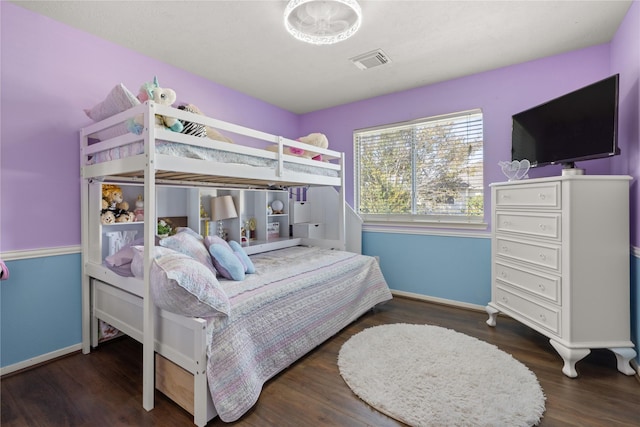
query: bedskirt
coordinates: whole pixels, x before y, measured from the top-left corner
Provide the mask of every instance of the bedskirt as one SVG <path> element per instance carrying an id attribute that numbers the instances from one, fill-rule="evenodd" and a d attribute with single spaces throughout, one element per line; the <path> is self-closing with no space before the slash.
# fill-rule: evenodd
<path id="1" fill-rule="evenodd" d="M 375 258 L 347 252 L 310 247 L 293 247 L 251 256 L 257 271 L 241 282 L 221 281 L 231 301 L 231 315 L 225 319 L 209 319 L 208 324 L 208 359 L 207 374 L 212 400 L 221 419 L 228 422 L 237 420 L 255 404 L 266 381 L 329 338 L 374 306 L 393 298 Z"/>

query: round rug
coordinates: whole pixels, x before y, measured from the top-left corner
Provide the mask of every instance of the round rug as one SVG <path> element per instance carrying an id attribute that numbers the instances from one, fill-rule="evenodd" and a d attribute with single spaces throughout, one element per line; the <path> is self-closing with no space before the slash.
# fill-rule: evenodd
<path id="1" fill-rule="evenodd" d="M 368 328 L 350 338 L 341 348 L 338 357 L 338 366 L 343 379 L 357 396 L 381 412 L 397 420 L 413 426 L 533 426 L 539 422 L 545 410 L 545 397 L 536 377 L 527 367 L 493 345 L 449 329 L 430 325 L 390 324 Z"/>

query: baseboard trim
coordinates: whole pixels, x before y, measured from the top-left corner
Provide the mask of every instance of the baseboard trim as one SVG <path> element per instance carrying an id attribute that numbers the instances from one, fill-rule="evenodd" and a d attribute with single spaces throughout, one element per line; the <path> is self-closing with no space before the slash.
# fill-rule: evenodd
<path id="1" fill-rule="evenodd" d="M 485 311 L 485 306 L 452 300 L 429 296 L 421 294 L 413 293 L 404 291 L 394 290 L 392 289 L 391 291 L 393 295 L 409 298 L 417 300 L 440 304 L 478 311 Z"/>
<path id="2" fill-rule="evenodd" d="M 48 353 L 10 365 L 0 368 L 0 376 L 2 376 L 22 370 L 33 367 L 36 365 L 44 363 L 67 355 L 76 352 L 80 351 L 82 347 L 81 343 Z"/>
<path id="3" fill-rule="evenodd" d="M 640 383 L 640 367 L 638 363 L 638 362 L 634 359 L 630 361 L 631 366 L 635 371 L 636 372 L 635 375 L 636 380 Z"/>

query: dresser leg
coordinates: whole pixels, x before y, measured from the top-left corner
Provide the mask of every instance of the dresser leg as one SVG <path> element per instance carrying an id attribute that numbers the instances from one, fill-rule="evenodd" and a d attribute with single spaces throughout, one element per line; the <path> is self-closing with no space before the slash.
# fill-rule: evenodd
<path id="1" fill-rule="evenodd" d="M 562 371 L 565 375 L 571 378 L 577 377 L 577 372 L 575 369 L 575 364 L 580 360 L 587 356 L 591 351 L 591 350 L 587 348 L 583 348 L 575 349 L 568 348 L 555 341 L 551 339 L 550 342 L 551 344 L 562 358 L 564 361 L 564 365 Z"/>
<path id="2" fill-rule="evenodd" d="M 489 316 L 488 320 L 486 322 L 489 326 L 494 327 L 496 326 L 496 319 L 499 312 L 500 311 L 488 305 L 485 308 L 485 309 Z"/>
<path id="3" fill-rule="evenodd" d="M 630 366 L 630 361 L 635 358 L 637 354 L 635 350 L 631 348 L 608 348 L 616 355 L 617 365 L 617 369 L 622 373 L 628 375 L 635 375 L 636 373 L 634 369 Z"/>

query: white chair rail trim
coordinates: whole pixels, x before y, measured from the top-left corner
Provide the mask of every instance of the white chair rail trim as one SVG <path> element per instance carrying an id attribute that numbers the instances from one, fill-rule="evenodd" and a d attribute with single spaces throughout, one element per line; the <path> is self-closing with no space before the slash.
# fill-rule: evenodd
<path id="1" fill-rule="evenodd" d="M 64 255 L 75 254 L 81 252 L 81 248 L 80 244 L 75 246 L 69 246 L 23 250 L 7 251 L 0 252 L 0 258 L 6 261 L 10 261 L 46 257 Z"/>

